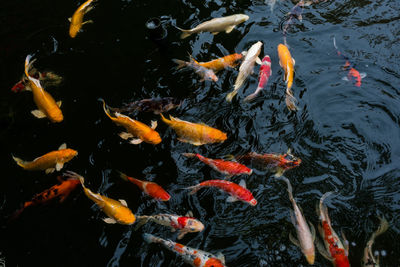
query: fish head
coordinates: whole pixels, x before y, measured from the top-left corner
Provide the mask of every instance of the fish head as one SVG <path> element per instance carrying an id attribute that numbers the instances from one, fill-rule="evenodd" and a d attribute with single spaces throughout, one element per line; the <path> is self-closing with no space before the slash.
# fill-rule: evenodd
<path id="1" fill-rule="evenodd" d="M 146 142 L 150 143 L 155 145 L 161 143 L 162 140 L 160 136 L 157 131 L 152 130 L 154 131 L 151 131 L 147 134 L 145 138 L 146 138 Z"/>
<path id="2" fill-rule="evenodd" d="M 257 200 L 254 198 L 250 200 L 249 203 L 250 205 L 255 206 L 257 204 Z"/>
<path id="3" fill-rule="evenodd" d="M 200 232 L 204 230 L 204 225 L 199 221 L 193 218 L 188 218 L 187 223 L 185 228 L 188 228 L 189 232 Z"/>
<path id="4" fill-rule="evenodd" d="M 216 75 L 213 70 L 210 69 L 206 71 L 205 74 L 205 80 L 211 80 L 215 82 L 219 81 L 218 80 L 218 77 Z"/>
<path id="5" fill-rule="evenodd" d="M 222 261 L 216 258 L 209 258 L 204 265 L 204 267 L 222 267 L 226 266 L 221 262 Z"/>
<path id="6" fill-rule="evenodd" d="M 81 27 L 81 25 L 76 24 L 72 24 L 72 22 L 69 30 L 69 34 L 71 38 L 75 38 L 79 31 Z"/>
<path id="7" fill-rule="evenodd" d="M 214 131 L 210 139 L 215 141 L 216 142 L 222 142 L 226 140 L 227 138 L 227 137 L 226 133 L 220 131 L 216 131 L 215 133 Z"/>
<path id="8" fill-rule="evenodd" d="M 267 54 L 262 60 L 262 65 L 271 65 L 271 60 L 269 56 Z"/>
<path id="9" fill-rule="evenodd" d="M 280 156 L 280 164 L 279 162 L 280 167 L 284 168 L 285 169 L 289 169 L 294 168 L 300 165 L 301 163 L 301 159 L 296 157 L 289 153 Z"/>
<path id="10" fill-rule="evenodd" d="M 238 24 L 242 23 L 248 20 L 249 18 L 249 16 L 244 14 L 237 14 L 235 18 L 235 23 Z"/>
<path id="11" fill-rule="evenodd" d="M 63 150 L 63 159 L 62 157 L 63 162 L 67 162 L 71 160 L 73 158 L 78 155 L 78 152 L 77 151 L 72 149 L 67 148 Z"/>
<path id="12" fill-rule="evenodd" d="M 55 108 L 54 108 L 48 112 L 48 118 L 54 123 L 58 123 L 64 120 L 62 119 L 64 118 L 62 112 L 58 107 L 58 106 Z"/>

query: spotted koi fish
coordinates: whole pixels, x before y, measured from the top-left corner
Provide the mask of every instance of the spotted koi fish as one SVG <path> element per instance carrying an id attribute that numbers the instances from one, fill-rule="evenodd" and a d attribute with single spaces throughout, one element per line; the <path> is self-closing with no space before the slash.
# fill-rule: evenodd
<path id="1" fill-rule="evenodd" d="M 213 169 L 230 177 L 237 175 L 245 174 L 247 175 L 251 175 L 253 171 L 247 167 L 239 163 L 232 161 L 227 161 L 220 159 L 213 159 L 207 158 L 199 154 L 189 153 L 183 153 L 184 156 L 192 158 L 193 157 L 197 157 L 199 160 L 213 168 Z"/>
<path id="2" fill-rule="evenodd" d="M 45 88 L 49 86 L 59 86 L 62 81 L 62 77 L 61 77 L 54 73 L 49 71 L 44 72 L 40 72 L 36 69 L 32 67 L 31 67 L 29 71 L 29 75 L 34 78 L 39 80 L 40 82 L 43 86 Z M 21 78 L 21 80 L 16 83 L 11 89 L 12 92 L 17 93 L 23 91 L 32 91 L 32 90 L 29 85 L 29 80 L 26 76 L 25 73 Z M 31 63 L 32 64 L 33 60 Z"/>
<path id="3" fill-rule="evenodd" d="M 156 199 L 164 201 L 168 201 L 170 199 L 170 195 L 160 186 L 154 182 L 144 181 L 127 176 L 126 174 L 120 173 L 120 177 L 124 180 L 132 183 L 138 186 L 143 192 L 152 197 Z"/>
<path id="4" fill-rule="evenodd" d="M 323 239 L 325 245 L 325 249 L 320 243 L 317 243 L 317 247 L 322 256 L 331 261 L 335 267 L 350 267 L 348 256 L 349 248 L 347 242 L 345 242 L 346 246 L 345 247 L 332 227 L 327 208 L 322 202 L 333 192 L 327 192 L 321 197 L 319 205 L 319 211 L 321 223 L 319 226 L 319 231 Z M 342 232 L 344 241 L 346 240 Z"/>
<path id="5" fill-rule="evenodd" d="M 384 218 L 379 218 L 380 220 L 380 224 L 378 228 L 371 236 L 364 250 L 364 254 L 362 262 L 362 266 L 365 267 L 379 267 L 379 257 L 376 259 L 373 253 L 372 248 L 375 238 L 387 231 L 389 227 L 389 225 L 386 219 Z"/>
<path id="6" fill-rule="evenodd" d="M 83 22 L 83 16 L 93 8 L 91 5 L 95 0 L 88 0 L 82 4 L 74 13 L 72 17 L 73 18 L 69 18 L 70 23 L 69 34 L 71 38 L 75 38 L 77 34 L 81 31 L 81 27 L 85 24 L 93 22 L 91 20 Z"/>
<path id="7" fill-rule="evenodd" d="M 228 67 L 234 67 L 238 65 L 238 61 L 242 59 L 243 58 L 243 54 L 233 53 L 235 54 L 228 55 L 221 58 L 215 59 L 211 61 L 205 62 L 197 62 L 197 61 L 193 59 L 195 63 L 199 64 L 201 66 L 214 71 L 215 72 L 220 71 Z"/>
<path id="8" fill-rule="evenodd" d="M 165 98 L 144 99 L 125 104 L 123 107 L 119 108 L 112 108 L 113 111 L 121 113 L 122 112 L 126 112 L 130 113 L 134 111 L 147 112 L 152 112 L 155 114 L 159 114 L 163 112 L 166 112 L 170 110 L 180 106 L 182 102 L 182 101 L 179 100 L 172 97 L 163 97 Z"/>
<path id="9" fill-rule="evenodd" d="M 160 244 L 171 251 L 176 253 L 182 257 L 184 261 L 194 267 L 225 267 L 225 260 L 223 255 L 221 254 L 214 255 L 210 253 L 200 250 L 188 247 L 170 240 L 166 240 L 147 233 L 143 235 L 144 240 L 148 243 L 156 243 Z"/>
<path id="10" fill-rule="evenodd" d="M 195 194 L 199 190 L 204 187 L 215 187 L 231 195 L 227 199 L 228 202 L 234 202 L 239 200 L 254 206 L 257 204 L 257 200 L 253 196 L 251 192 L 247 189 L 244 180 L 241 180 L 239 185 L 235 183 L 229 181 L 223 180 L 207 180 L 197 185 L 186 188 L 192 190 L 189 194 Z"/>
<path id="11" fill-rule="evenodd" d="M 185 234 L 189 233 L 200 232 L 204 230 L 204 226 L 201 222 L 194 218 L 192 213 L 188 212 L 185 216 L 181 216 L 168 214 L 162 214 L 147 216 L 137 216 L 137 221 L 138 223 L 135 229 L 137 229 L 149 221 L 152 221 L 158 224 L 163 225 L 169 227 L 173 231 L 179 231 L 178 239 L 182 239 Z"/>
<path id="12" fill-rule="evenodd" d="M 192 59 L 190 60 L 192 61 L 188 62 L 181 60 L 175 59 L 171 59 L 178 65 L 177 69 L 183 68 L 186 67 L 193 69 L 201 78 L 201 82 L 206 80 L 209 81 L 214 81 L 214 82 L 218 81 L 218 78 L 212 69 L 206 68 L 201 65 L 196 61 Z"/>

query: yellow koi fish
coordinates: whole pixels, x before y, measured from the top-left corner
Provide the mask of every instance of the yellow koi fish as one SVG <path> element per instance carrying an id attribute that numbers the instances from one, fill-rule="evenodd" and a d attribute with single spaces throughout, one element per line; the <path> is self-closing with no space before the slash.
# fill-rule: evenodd
<path id="1" fill-rule="evenodd" d="M 179 136 L 178 141 L 190 143 L 197 146 L 210 143 L 221 142 L 225 141 L 227 139 L 227 135 L 221 131 L 203 124 L 198 124 L 185 121 L 170 116 L 170 120 L 166 119 L 162 114 L 160 114 L 163 121 L 175 130 L 176 134 Z"/>
<path id="2" fill-rule="evenodd" d="M 76 173 L 71 171 L 67 171 L 64 175 L 69 178 L 79 179 L 83 188 L 85 195 L 91 200 L 96 203 L 99 208 L 109 217 L 102 220 L 109 224 L 113 224 L 117 223 L 126 225 L 130 225 L 134 223 L 136 219 L 135 216 L 130 209 L 129 209 L 125 200 L 121 200 L 117 201 L 113 199 L 94 193 L 89 189 L 84 186 L 84 177 Z"/>
<path id="3" fill-rule="evenodd" d="M 64 163 L 68 162 L 79 153 L 75 150 L 67 148 L 65 143 L 59 147 L 58 151 L 52 151 L 29 162 L 16 157 L 12 156 L 16 163 L 21 167 L 26 170 L 45 170 L 46 174 L 54 172 L 55 170 L 60 171 L 63 167 Z"/>
<path id="4" fill-rule="evenodd" d="M 39 80 L 34 78 L 30 76 L 29 72 L 34 61 L 31 62 L 32 55 L 27 55 L 25 62 L 25 74 L 28 80 L 29 84 L 26 88 L 26 90 L 31 90 L 33 94 L 33 98 L 39 110 L 34 110 L 31 112 L 35 117 L 39 118 L 43 118 L 47 117 L 53 122 L 61 122 L 63 119 L 63 115 L 60 109 L 61 101 L 56 102 L 52 96 L 47 92 L 43 88 Z"/>
<path id="5" fill-rule="evenodd" d="M 75 38 L 77 34 L 81 29 L 82 25 L 87 24 L 85 23 L 90 23 L 94 22 L 90 20 L 88 21 L 83 22 L 83 16 L 93 8 L 94 7 L 90 6 L 95 0 L 88 0 L 80 6 L 74 13 L 72 17 L 73 18 L 69 18 L 70 24 L 69 34 L 71 38 Z"/>
<path id="6" fill-rule="evenodd" d="M 125 128 L 128 132 L 123 132 L 118 135 L 122 138 L 126 140 L 135 137 L 139 137 L 136 139 L 131 139 L 130 144 L 139 144 L 144 141 L 144 142 L 156 145 L 161 142 L 161 138 L 159 134 L 154 130 L 157 126 L 157 121 L 152 121 L 151 127 L 148 126 L 141 122 L 134 120 L 127 116 L 121 114 L 117 112 L 114 113 L 114 117 L 110 115 L 110 110 L 106 105 L 104 100 L 100 99 L 103 103 L 103 108 L 107 116 L 115 123 Z"/>
<path id="7" fill-rule="evenodd" d="M 296 105 L 297 100 L 296 99 L 293 95 L 291 88 L 293 84 L 294 74 L 294 70 L 295 60 L 293 59 L 287 46 L 283 44 L 279 44 L 278 47 L 279 63 L 280 65 L 283 69 L 285 73 L 284 79 L 287 85 L 286 93 L 286 97 L 285 101 L 288 109 L 292 111 L 296 111 L 298 109 Z"/>

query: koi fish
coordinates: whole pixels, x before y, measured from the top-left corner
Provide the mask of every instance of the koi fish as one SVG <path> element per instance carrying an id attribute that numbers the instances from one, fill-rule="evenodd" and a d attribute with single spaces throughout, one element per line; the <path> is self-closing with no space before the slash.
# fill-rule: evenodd
<path id="1" fill-rule="evenodd" d="M 25 62 L 25 74 L 29 82 L 29 87 L 26 87 L 26 90 L 31 90 L 33 94 L 33 99 L 39 109 L 31 112 L 35 117 L 39 118 L 43 118 L 47 117 L 53 122 L 61 122 L 63 119 L 63 115 L 60 109 L 61 101 L 56 102 L 52 96 L 47 92 L 43 88 L 39 80 L 34 78 L 29 75 L 29 72 L 34 61 L 30 62 L 32 55 L 27 55 Z"/>
<path id="2" fill-rule="evenodd" d="M 389 225 L 386 219 L 384 218 L 379 218 L 380 220 L 380 224 L 378 228 L 371 236 L 371 237 L 367 243 L 367 245 L 364 250 L 364 254 L 362 262 L 362 266 L 365 267 L 379 267 L 379 256 L 376 260 L 372 251 L 372 246 L 374 242 L 375 238 L 387 231 Z"/>
<path id="3" fill-rule="evenodd" d="M 73 18 L 69 18 L 70 24 L 69 34 L 71 38 L 75 38 L 76 36 L 81 30 L 82 25 L 89 23 L 94 23 L 91 20 L 83 22 L 83 16 L 93 8 L 91 5 L 95 0 L 88 0 L 82 4 L 74 13 L 72 17 Z"/>
<path id="4" fill-rule="evenodd" d="M 124 140 L 131 139 L 129 144 L 139 144 L 143 142 L 149 143 L 155 145 L 161 143 L 161 138 L 159 134 L 154 130 L 157 126 L 157 121 L 152 121 L 151 128 L 143 123 L 130 118 L 130 117 L 121 114 L 117 112 L 114 113 L 114 117 L 110 115 L 110 111 L 104 100 L 100 99 L 103 103 L 103 107 L 104 111 L 109 118 L 115 123 L 120 126 L 124 127 L 128 132 L 122 132 L 118 135 Z M 136 139 L 133 137 L 139 137 Z"/>
<path id="5" fill-rule="evenodd" d="M 143 192 L 152 197 L 163 201 L 167 201 L 170 199 L 170 195 L 160 186 L 157 184 L 153 182 L 144 181 L 130 177 L 120 172 L 120 177 L 124 180 L 132 183 L 138 186 Z"/>
<path id="6" fill-rule="evenodd" d="M 215 82 L 218 81 L 218 77 L 217 77 L 212 69 L 209 69 L 202 66 L 198 63 L 192 59 L 191 60 L 190 62 L 186 62 L 182 60 L 174 59 L 172 59 L 174 62 L 178 64 L 177 70 L 178 69 L 188 67 L 194 70 L 201 78 L 201 82 L 205 80 L 210 81 L 212 81 L 211 80 Z"/>
<path id="7" fill-rule="evenodd" d="M 342 57 L 346 62 L 344 66 L 344 68 L 349 70 L 347 77 L 343 77 L 343 80 L 347 81 L 351 81 L 355 83 L 353 84 L 358 87 L 361 87 L 361 83 L 362 79 L 366 77 L 368 75 L 365 73 L 361 73 L 357 71 L 354 67 L 354 66 L 350 61 L 348 57 L 343 54 L 339 51 L 337 46 L 336 45 L 336 41 L 334 36 L 333 40 L 334 46 L 337 52 L 338 56 Z"/>
<path id="8" fill-rule="evenodd" d="M 253 71 L 254 65 L 257 60 L 257 63 L 261 64 L 261 60 L 258 57 L 261 51 L 261 48 L 263 44 L 260 40 L 258 42 L 252 45 L 250 49 L 246 52 L 244 53 L 246 54 L 244 59 L 239 69 L 239 73 L 234 85 L 234 89 L 232 92 L 228 93 L 226 97 L 226 101 L 231 102 L 233 98 L 237 93 L 240 88 L 241 88 L 248 77 Z"/>
<path id="9" fill-rule="evenodd" d="M 165 240 L 150 234 L 145 233 L 143 236 L 144 240 L 148 243 L 157 243 L 162 245 L 166 248 L 182 257 L 184 261 L 194 267 L 225 267 L 225 261 L 224 256 L 220 253 L 216 255 L 200 250 L 188 247 L 170 240 Z"/>
<path id="10" fill-rule="evenodd" d="M 136 101 L 126 104 L 121 108 L 113 108 L 111 109 L 115 112 L 120 112 L 118 113 L 126 112 L 130 113 L 136 110 L 142 112 L 153 112 L 154 114 L 158 114 L 164 112 L 166 112 L 170 110 L 180 106 L 182 102 L 182 101 L 179 100 L 172 97 L 163 97 L 165 98 L 145 99 L 138 101 Z"/>
<path id="11" fill-rule="evenodd" d="M 314 239 L 315 241 L 315 230 L 314 226 L 310 223 L 311 231 L 301 210 L 296 203 L 293 197 L 292 188 L 290 182 L 287 178 L 283 177 L 277 178 L 287 183 L 288 188 L 287 191 L 288 191 L 289 199 L 293 205 L 294 215 L 291 210 L 291 216 L 292 222 L 295 227 L 298 240 L 289 233 L 289 238 L 296 246 L 300 247 L 302 252 L 305 256 L 308 263 L 312 265 L 314 264 L 315 256 Z"/>
<path id="12" fill-rule="evenodd" d="M 317 241 L 317 247 L 322 256 L 332 262 L 335 267 L 348 267 L 350 266 L 348 258 L 349 246 L 344 247 L 338 236 L 331 226 L 331 222 L 328 213 L 327 207 L 322 202 L 333 192 L 327 192 L 321 197 L 319 205 L 319 212 L 321 221 L 321 225 L 319 225 L 319 231 L 322 237 L 325 244 L 325 248 Z M 343 239 L 346 240 L 342 232 Z"/>
<path id="13" fill-rule="evenodd" d="M 297 100 L 296 99 L 293 95 L 291 88 L 293 84 L 294 73 L 294 69 L 295 61 L 291 56 L 290 52 L 287 46 L 283 44 L 279 44 L 278 47 L 278 53 L 280 61 L 279 62 L 280 65 L 283 69 L 285 73 L 284 79 L 287 85 L 285 103 L 286 101 L 286 105 L 289 110 L 294 111 L 298 110 L 297 106 L 296 105 Z"/>
<path id="14" fill-rule="evenodd" d="M 190 143 L 197 146 L 210 143 L 221 142 L 225 141 L 227 139 L 227 135 L 219 130 L 208 126 L 203 124 L 199 124 L 193 123 L 186 121 L 181 120 L 170 115 L 170 120 L 166 119 L 162 114 L 160 114 L 163 121 L 175 130 L 176 134 L 179 136 L 178 141 Z"/>
<path id="15" fill-rule="evenodd" d="M 177 230 L 179 231 L 178 239 L 182 239 L 185 234 L 189 233 L 200 232 L 204 230 L 204 226 L 201 222 L 191 216 L 193 216 L 190 211 L 185 216 L 181 216 L 168 214 L 161 214 L 149 216 L 137 216 L 138 223 L 135 229 L 137 229 L 149 221 L 152 221 L 158 224 L 170 227 L 173 232 Z"/>
<path id="16" fill-rule="evenodd" d="M 29 75 L 34 78 L 39 80 L 43 86 L 45 88 L 49 86 L 58 86 L 62 81 L 62 77 L 61 77 L 54 73 L 49 71 L 45 72 L 40 72 L 36 69 L 32 67 L 29 71 Z M 32 91 L 32 90 L 29 86 L 29 81 L 25 74 L 24 72 L 24 74 L 21 78 L 21 80 L 14 85 L 11 90 L 12 91 L 16 93 L 23 91 Z"/>
<path id="17" fill-rule="evenodd" d="M 15 162 L 21 167 L 26 170 L 45 170 L 46 174 L 54 172 L 55 170 L 59 171 L 63 168 L 64 163 L 68 162 L 73 158 L 78 155 L 78 152 L 75 150 L 67 148 L 65 143 L 59 147 L 58 151 L 52 151 L 29 162 L 16 157 L 12 156 Z"/>
<path id="18" fill-rule="evenodd" d="M 247 164 L 252 164 L 257 168 L 262 170 L 269 169 L 275 171 L 275 177 L 281 177 L 285 171 L 296 167 L 301 164 L 301 159 L 296 157 L 291 154 L 290 148 L 285 154 L 281 155 L 282 154 L 271 153 L 263 154 L 259 154 L 255 152 L 251 152 L 243 155 L 233 157 L 240 162 Z"/>
<path id="19" fill-rule="evenodd" d="M 215 35 L 219 33 L 220 32 L 225 31 L 226 33 L 230 33 L 236 26 L 237 25 L 246 21 L 249 19 L 249 16 L 242 14 L 236 14 L 230 16 L 211 19 L 211 20 L 204 22 L 200 24 L 194 28 L 189 30 L 185 30 L 180 28 L 177 28 L 182 31 L 181 39 L 183 39 L 191 35 L 192 34 L 203 32 L 210 32 Z"/>
<path id="20" fill-rule="evenodd" d="M 232 161 L 227 161 L 220 159 L 213 159 L 207 158 L 199 154 L 189 153 L 184 153 L 181 155 L 183 155 L 187 157 L 197 157 L 199 160 L 213 168 L 213 169 L 226 175 L 230 177 L 243 174 L 251 175 L 253 171 L 247 167 L 239 163 Z"/>
<path id="21" fill-rule="evenodd" d="M 84 191 L 85 195 L 97 205 L 108 217 L 103 219 L 103 221 L 109 224 L 113 224 L 117 223 L 126 225 L 130 225 L 134 223 L 136 219 L 134 214 L 132 212 L 128 207 L 126 201 L 121 199 L 118 201 L 99 194 L 94 193 L 89 189 L 85 187 L 84 182 L 84 177 L 76 173 L 71 171 L 67 171 L 64 176 L 71 178 L 79 179 Z"/>
<path id="22" fill-rule="evenodd" d="M 59 179 L 60 184 L 55 185 L 48 189 L 40 193 L 35 195 L 31 200 L 24 203 L 23 207 L 14 213 L 11 217 L 11 219 L 15 219 L 20 216 L 20 215 L 26 208 L 35 206 L 46 203 L 58 198 L 60 203 L 63 203 L 69 195 L 80 183 L 78 179 L 70 178 L 72 179 L 64 180 Z"/>
<path id="23" fill-rule="evenodd" d="M 223 180 L 207 180 L 197 185 L 186 188 L 192 190 L 189 194 L 194 194 L 203 187 L 215 187 L 231 195 L 227 198 L 227 202 L 234 202 L 239 200 L 254 206 L 257 204 L 257 200 L 253 196 L 251 192 L 247 189 L 244 180 L 241 180 L 239 185 L 235 183 L 229 181 Z"/>
<path id="24" fill-rule="evenodd" d="M 199 65 L 208 69 L 210 69 L 216 72 L 224 69 L 227 67 L 234 67 L 238 65 L 238 61 L 242 59 L 243 58 L 243 54 L 233 53 L 235 54 L 228 55 L 221 58 L 215 59 L 211 61 L 205 62 L 197 62 L 197 61 L 193 59 L 195 63 L 199 64 Z"/>
<path id="25" fill-rule="evenodd" d="M 268 80 L 272 73 L 271 66 L 271 61 L 269 56 L 268 55 L 264 57 L 262 61 L 259 73 L 259 82 L 257 87 L 254 93 L 247 96 L 244 100 L 244 101 L 248 102 L 253 100 L 253 99 L 257 97 L 257 96 L 263 89 L 268 82 Z"/>
<path id="26" fill-rule="evenodd" d="M 288 14 L 289 17 L 285 23 L 283 30 L 284 44 L 287 45 L 286 40 L 286 34 L 290 26 L 294 24 L 294 22 L 296 19 L 301 22 L 302 20 L 302 15 L 304 8 L 305 4 L 307 6 L 312 4 L 312 2 L 304 2 L 304 0 L 300 0 L 291 10 Z"/>

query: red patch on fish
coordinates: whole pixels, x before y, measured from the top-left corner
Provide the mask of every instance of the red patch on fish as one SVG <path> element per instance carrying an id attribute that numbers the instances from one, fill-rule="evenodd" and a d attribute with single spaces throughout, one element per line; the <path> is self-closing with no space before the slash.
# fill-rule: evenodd
<path id="1" fill-rule="evenodd" d="M 340 248 L 339 247 L 337 243 L 334 239 L 332 231 L 330 226 L 327 221 L 322 221 L 322 224 L 324 232 L 324 236 L 325 240 L 329 245 L 329 252 L 333 259 L 333 262 L 334 266 L 339 267 L 349 267 L 350 265 L 344 249 Z"/>
<path id="2" fill-rule="evenodd" d="M 167 201 L 170 199 L 170 195 L 160 186 L 158 184 L 154 183 L 147 182 L 144 186 L 144 189 L 146 193 L 155 198 L 163 201 Z"/>
<path id="3" fill-rule="evenodd" d="M 258 88 L 264 88 L 265 84 L 266 85 L 271 74 L 271 61 L 269 56 L 265 56 L 262 61 L 262 64 L 260 68 L 259 75 L 259 79 Z"/>

